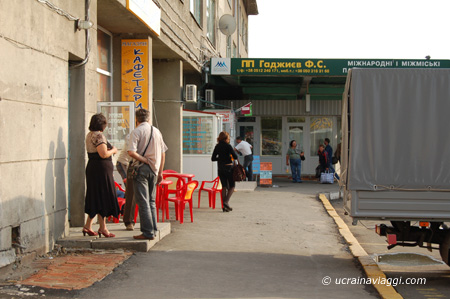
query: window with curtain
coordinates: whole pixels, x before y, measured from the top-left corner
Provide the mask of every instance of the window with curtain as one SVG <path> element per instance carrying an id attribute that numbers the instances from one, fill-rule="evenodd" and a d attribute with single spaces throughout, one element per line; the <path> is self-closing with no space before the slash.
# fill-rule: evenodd
<path id="1" fill-rule="evenodd" d="M 199 25 L 202 25 L 202 0 L 190 0 L 190 11 Z"/>
<path id="2" fill-rule="evenodd" d="M 215 11 L 216 7 L 216 0 L 206 0 L 206 4 L 207 8 L 206 10 L 207 22 L 207 36 L 211 43 L 215 46 L 215 21 L 216 15 Z"/>
<path id="3" fill-rule="evenodd" d="M 98 82 L 99 80 L 98 89 L 98 101 L 112 101 L 112 36 L 108 33 L 100 28 L 98 28 L 97 33 L 97 64 Z"/>
<path id="4" fill-rule="evenodd" d="M 324 144 L 324 139 L 327 138 L 332 139 L 332 135 L 333 121 L 332 117 L 312 117 L 310 125 L 310 145 L 311 143 L 310 154 L 312 156 L 317 156 L 318 149 L 320 144 Z"/>

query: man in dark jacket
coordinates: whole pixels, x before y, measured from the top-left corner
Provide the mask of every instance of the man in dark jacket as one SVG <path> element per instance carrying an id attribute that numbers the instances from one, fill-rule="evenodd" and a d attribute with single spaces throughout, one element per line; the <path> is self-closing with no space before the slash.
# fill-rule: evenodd
<path id="1" fill-rule="evenodd" d="M 321 173 L 327 171 L 325 170 L 329 170 L 328 165 L 328 163 L 327 154 L 326 154 L 324 145 L 320 144 L 319 147 L 318 153 L 319 159 L 319 165 L 316 169 L 316 177 L 319 178 Z"/>
<path id="2" fill-rule="evenodd" d="M 326 155 L 327 155 L 327 168 L 331 171 L 329 172 L 335 173 L 336 178 L 339 180 L 339 177 L 335 171 L 335 170 L 332 163 L 333 151 L 332 147 L 330 145 L 330 140 L 329 138 L 325 138 L 324 142 Z"/>

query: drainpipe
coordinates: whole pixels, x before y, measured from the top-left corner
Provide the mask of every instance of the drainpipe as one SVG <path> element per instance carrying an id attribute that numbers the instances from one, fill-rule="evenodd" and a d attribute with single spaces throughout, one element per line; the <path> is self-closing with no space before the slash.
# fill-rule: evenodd
<path id="1" fill-rule="evenodd" d="M 90 54 L 90 29 L 88 28 L 89 29 L 85 29 L 85 58 L 80 62 L 69 61 L 70 65 L 71 68 L 75 68 L 83 66 L 88 62 Z M 90 12 L 89 14 L 90 4 L 91 0 L 85 0 L 85 20 L 86 22 L 90 22 Z"/>

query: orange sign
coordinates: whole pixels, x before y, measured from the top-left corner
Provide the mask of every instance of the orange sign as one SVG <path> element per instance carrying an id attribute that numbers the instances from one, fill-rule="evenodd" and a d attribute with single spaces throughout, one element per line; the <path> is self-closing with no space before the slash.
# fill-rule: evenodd
<path id="1" fill-rule="evenodd" d="M 148 90 L 149 82 L 149 68 L 148 57 L 149 53 L 148 48 L 148 40 L 144 39 L 127 39 L 122 41 L 122 67 L 121 71 L 122 79 L 122 101 L 135 101 L 135 109 L 140 108 L 149 109 L 149 94 Z"/>

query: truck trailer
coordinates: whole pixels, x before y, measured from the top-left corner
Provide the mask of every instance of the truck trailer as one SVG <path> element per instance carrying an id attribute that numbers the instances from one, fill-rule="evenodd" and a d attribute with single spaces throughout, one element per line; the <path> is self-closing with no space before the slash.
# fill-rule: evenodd
<path id="1" fill-rule="evenodd" d="M 379 235 L 387 237 L 389 249 L 398 246 L 419 246 L 430 250 L 438 249 L 444 262 L 449 266 L 450 231 L 446 224 L 450 219 L 450 69 L 374 69 L 354 68 L 348 74 L 342 104 L 342 142 L 340 187 L 343 193 L 345 211 L 352 217 L 354 226 L 360 220 L 379 220 L 390 223 L 377 225 L 375 230 Z"/>

